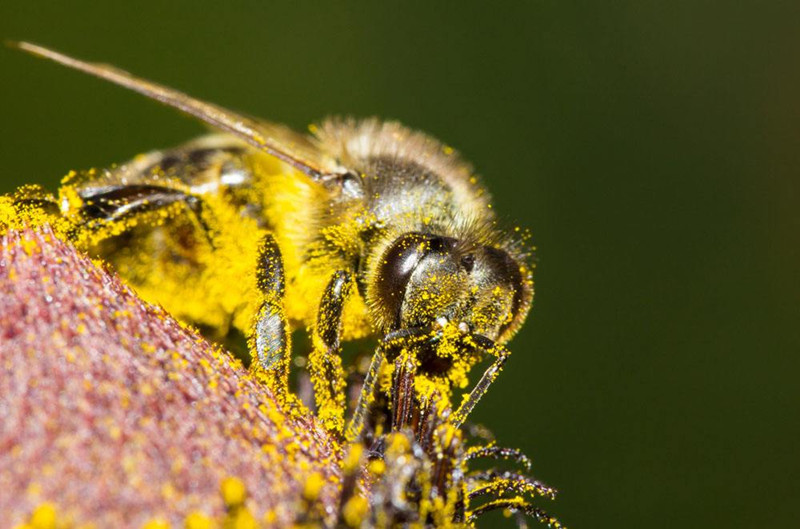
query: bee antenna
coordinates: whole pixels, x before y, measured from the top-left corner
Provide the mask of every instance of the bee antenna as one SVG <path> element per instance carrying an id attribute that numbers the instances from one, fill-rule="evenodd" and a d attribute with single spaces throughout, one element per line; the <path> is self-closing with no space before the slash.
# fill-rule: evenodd
<path id="1" fill-rule="evenodd" d="M 234 135 L 249 143 L 258 149 L 294 167 L 314 179 L 319 181 L 324 175 L 324 171 L 310 161 L 294 155 L 291 148 L 283 145 L 274 138 L 268 125 L 252 118 L 241 115 L 221 107 L 192 97 L 182 92 L 151 82 L 109 65 L 86 62 L 38 45 L 23 41 L 6 41 L 7 45 L 38 57 L 47 59 L 68 67 L 102 79 L 136 92 L 195 117 L 216 128 Z"/>

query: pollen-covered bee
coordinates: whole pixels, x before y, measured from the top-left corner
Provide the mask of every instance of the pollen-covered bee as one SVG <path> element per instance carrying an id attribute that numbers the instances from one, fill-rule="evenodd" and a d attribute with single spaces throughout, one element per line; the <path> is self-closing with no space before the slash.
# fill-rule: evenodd
<path id="1" fill-rule="evenodd" d="M 421 440 L 425 425 L 445 423 L 457 432 L 510 356 L 505 346 L 527 317 L 533 295 L 532 271 L 522 231 L 499 229 L 489 196 L 469 165 L 448 146 L 399 124 L 376 120 L 328 119 L 302 135 L 279 125 L 246 117 L 108 66 L 84 62 L 32 44 L 18 43 L 23 50 L 126 87 L 204 121 L 219 132 L 174 148 L 148 153 L 111 169 L 69 174 L 63 181 L 57 197 L 25 196 L 19 200 L 42 204 L 70 222 L 74 243 L 109 262 L 145 299 L 162 304 L 170 313 L 218 340 L 237 330 L 247 337 L 254 368 L 285 402 L 297 400 L 288 387 L 292 331 L 309 328 L 312 343 L 307 363 L 319 420 L 336 439 L 359 442 L 381 455 L 386 433 L 410 430 Z M 341 358 L 341 343 L 365 337 L 377 337 L 379 344 L 361 383 L 360 395 L 347 423 L 346 377 Z M 487 354 L 493 361 L 470 390 L 467 375 Z M 449 407 L 455 388 L 466 389 L 459 404 Z M 433 403 L 448 413 L 430 420 Z"/>

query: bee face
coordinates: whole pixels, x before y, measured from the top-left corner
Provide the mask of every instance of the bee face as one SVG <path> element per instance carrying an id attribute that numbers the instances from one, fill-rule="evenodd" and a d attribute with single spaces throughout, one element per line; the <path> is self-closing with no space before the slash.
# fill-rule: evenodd
<path id="1" fill-rule="evenodd" d="M 484 245 L 468 245 L 456 238 L 417 233 L 407 233 L 397 238 L 383 254 L 367 295 L 381 313 L 377 318 L 385 323 L 384 333 L 394 330 L 429 326 L 435 323 L 449 322 L 455 324 L 464 331 L 481 335 L 496 341 L 506 341 L 527 313 L 530 297 L 529 283 L 519 264 L 504 250 Z"/>

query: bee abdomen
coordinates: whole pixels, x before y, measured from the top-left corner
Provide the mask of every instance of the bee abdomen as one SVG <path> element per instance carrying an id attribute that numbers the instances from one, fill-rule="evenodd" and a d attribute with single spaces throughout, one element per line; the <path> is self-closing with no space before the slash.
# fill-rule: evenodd
<path id="1" fill-rule="evenodd" d="M 246 186 L 252 183 L 252 175 L 244 160 L 246 147 L 225 137 L 213 136 L 198 140 L 177 148 L 152 155 L 147 159 L 145 167 L 137 167 L 138 176 L 145 181 L 155 178 L 171 179 L 185 186 L 194 194 L 204 194 L 218 192 L 224 189 Z M 136 178 L 135 174 L 129 177 Z"/>

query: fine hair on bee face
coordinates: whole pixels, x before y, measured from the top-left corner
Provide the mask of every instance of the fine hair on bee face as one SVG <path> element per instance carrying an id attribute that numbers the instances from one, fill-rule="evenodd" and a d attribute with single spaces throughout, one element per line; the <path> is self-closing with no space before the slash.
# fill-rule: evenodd
<path id="1" fill-rule="evenodd" d="M 20 49 L 125 87 L 197 118 L 218 131 L 175 148 L 147 153 L 110 169 L 68 174 L 55 198 L 25 196 L 22 202 L 42 204 L 70 222 L 69 234 L 76 245 L 108 261 L 145 299 L 162 304 L 170 313 L 219 340 L 235 329 L 247 336 L 253 370 L 288 407 L 303 405 L 289 387 L 292 331 L 308 328 L 311 342 L 307 363 L 317 417 L 334 439 L 363 445 L 382 458 L 388 434 L 403 432 L 431 459 L 443 441 L 425 428 L 447 430 L 455 436 L 510 356 L 505 345 L 525 321 L 533 298 L 532 266 L 523 233 L 499 228 L 488 194 L 469 166 L 452 148 L 394 122 L 333 118 L 311 127 L 309 134 L 299 134 L 283 126 L 243 116 L 108 66 L 84 62 L 30 43 L 16 43 Z M 362 375 L 356 403 L 347 404 L 347 378 L 341 355 L 342 343 L 366 337 L 377 338 L 378 345 Z M 487 357 L 492 362 L 472 385 L 468 383 L 469 372 Z M 461 493 L 459 518 L 469 520 L 468 500 Z M 467 458 L 460 447 L 451 467 L 448 476 Z M 454 388 L 466 391 L 459 405 L 452 405 Z M 497 508 L 514 508 L 515 502 L 500 502 Z"/>

